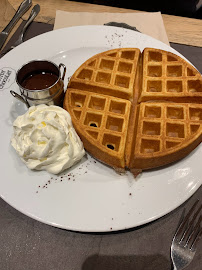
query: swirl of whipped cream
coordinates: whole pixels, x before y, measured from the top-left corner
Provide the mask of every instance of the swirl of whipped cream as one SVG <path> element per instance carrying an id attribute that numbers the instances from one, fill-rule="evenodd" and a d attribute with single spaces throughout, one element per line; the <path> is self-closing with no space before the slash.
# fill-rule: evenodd
<path id="1" fill-rule="evenodd" d="M 84 156 L 85 152 L 81 141 L 72 125 L 71 117 L 67 111 L 57 106 L 53 105 L 49 106 L 41 104 L 43 105 L 33 106 L 24 114 L 18 117 L 13 124 L 14 133 L 11 139 L 11 143 L 24 163 L 26 164 L 29 169 L 42 170 L 46 170 L 53 174 L 57 174 L 72 166 Z"/>

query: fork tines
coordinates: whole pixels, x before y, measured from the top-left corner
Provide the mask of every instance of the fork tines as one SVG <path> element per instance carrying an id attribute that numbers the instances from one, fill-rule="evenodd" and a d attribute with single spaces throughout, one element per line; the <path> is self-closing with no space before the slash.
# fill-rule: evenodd
<path id="1" fill-rule="evenodd" d="M 199 200 L 197 200 L 191 208 L 185 217 L 184 216 L 184 212 L 182 218 L 182 219 L 176 232 L 173 240 L 175 240 L 179 241 L 179 243 L 184 245 L 184 247 L 187 247 L 192 250 L 195 250 L 196 244 L 202 234 L 202 230 L 201 226 L 202 216 L 201 212 L 202 208 L 202 204 L 200 203 L 199 205 Z"/>

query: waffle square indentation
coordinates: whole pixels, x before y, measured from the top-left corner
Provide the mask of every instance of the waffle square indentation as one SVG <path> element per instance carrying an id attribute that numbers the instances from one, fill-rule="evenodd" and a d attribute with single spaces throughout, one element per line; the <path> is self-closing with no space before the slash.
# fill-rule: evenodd
<path id="1" fill-rule="evenodd" d="M 177 57 L 171 55 L 167 55 L 167 61 L 170 62 L 177 61 L 178 60 Z"/>
<path id="2" fill-rule="evenodd" d="M 134 60 L 135 56 L 135 52 L 133 51 L 123 51 L 121 54 L 121 58 L 127 59 Z"/>
<path id="3" fill-rule="evenodd" d="M 86 96 L 81 94 L 73 93 L 71 93 L 71 105 L 75 107 L 83 107 L 85 102 Z"/>
<path id="4" fill-rule="evenodd" d="M 174 81 L 167 81 L 167 92 L 179 93 L 183 91 L 183 88 L 182 81 L 177 81 L 178 80 Z"/>
<path id="5" fill-rule="evenodd" d="M 181 77 L 182 75 L 182 67 L 181 65 L 177 66 L 175 65 L 169 65 L 171 66 L 167 66 L 167 76 L 170 77 Z"/>
<path id="6" fill-rule="evenodd" d="M 77 77 L 80 79 L 87 80 L 91 80 L 93 72 L 93 70 L 88 69 L 84 69 L 82 70 L 81 70 Z"/>
<path id="7" fill-rule="evenodd" d="M 132 64 L 130 63 L 123 62 L 119 62 L 118 69 L 118 71 L 125 73 L 131 73 L 132 69 Z"/>
<path id="8" fill-rule="evenodd" d="M 87 132 L 92 138 L 97 139 L 98 137 L 98 135 L 99 133 L 95 131 L 90 130 L 86 130 Z"/>
<path id="9" fill-rule="evenodd" d="M 168 137 L 179 138 L 185 138 L 184 124 L 183 126 L 183 124 L 167 123 L 166 126 L 166 134 Z"/>
<path id="10" fill-rule="evenodd" d="M 187 69 L 187 76 L 195 76 L 195 73 L 192 69 L 188 68 Z"/>
<path id="11" fill-rule="evenodd" d="M 160 151 L 160 141 L 158 140 L 152 140 L 146 139 L 142 139 L 141 142 L 141 147 L 140 152 L 144 154 L 148 154 L 158 152 Z"/>
<path id="12" fill-rule="evenodd" d="M 104 110 L 105 104 L 105 99 L 103 98 L 92 96 L 91 95 L 90 101 L 88 107 L 96 110 Z"/>
<path id="13" fill-rule="evenodd" d="M 123 121 L 124 122 L 122 118 L 118 118 L 110 116 L 108 116 L 106 124 L 106 129 L 108 129 L 114 131 L 122 132 L 123 125 Z"/>
<path id="14" fill-rule="evenodd" d="M 117 55 L 117 53 L 115 52 L 113 53 L 111 53 L 107 54 L 107 56 L 115 58 Z"/>
<path id="15" fill-rule="evenodd" d="M 149 52 L 148 59 L 148 61 L 153 62 L 161 62 L 162 60 L 162 54 L 159 52 L 151 52 L 153 51 Z"/>
<path id="16" fill-rule="evenodd" d="M 109 149 L 113 151 L 117 151 L 118 153 L 119 149 L 121 140 L 121 137 L 114 135 L 110 134 L 106 134 L 106 132 L 103 137 L 103 139 L 102 144 L 108 148 Z"/>
<path id="17" fill-rule="evenodd" d="M 109 110 L 110 111 L 114 113 L 121 114 L 125 114 L 125 112 L 126 104 L 124 103 L 111 100 Z"/>
<path id="18" fill-rule="evenodd" d="M 190 126 L 191 134 L 193 134 L 197 132 L 200 127 L 200 125 L 196 125 L 192 124 Z"/>
<path id="19" fill-rule="evenodd" d="M 105 70 L 113 70 L 114 66 L 114 62 L 115 63 L 113 60 L 110 60 L 102 59 L 100 63 L 100 64 L 99 68 Z"/>
<path id="20" fill-rule="evenodd" d="M 128 88 L 129 86 L 130 78 L 126 76 L 116 75 L 115 81 L 115 85 L 116 85 L 123 88 Z"/>
<path id="21" fill-rule="evenodd" d="M 168 141 L 166 141 L 166 147 L 167 149 L 172 148 L 178 145 L 179 143 L 180 145 L 180 142 Z"/>
<path id="22" fill-rule="evenodd" d="M 151 77 L 161 77 L 162 75 L 162 67 L 160 66 L 148 66 L 147 75 Z"/>
<path id="23" fill-rule="evenodd" d="M 202 81 L 198 80 L 189 80 L 188 83 L 188 92 L 196 93 L 198 92 L 202 92 Z"/>
<path id="24" fill-rule="evenodd" d="M 102 115 L 94 113 L 87 112 L 84 122 L 85 125 L 90 126 L 96 128 L 100 127 L 101 125 L 102 119 Z"/>
<path id="25" fill-rule="evenodd" d="M 81 111 L 75 110 L 73 110 L 74 115 L 77 120 L 79 120 L 81 116 Z"/>
<path id="26" fill-rule="evenodd" d="M 190 120 L 192 120 L 201 121 L 202 119 L 202 109 L 198 108 L 189 108 L 189 112 Z"/>
<path id="27" fill-rule="evenodd" d="M 161 107 L 155 106 L 145 106 L 144 117 L 151 118 L 160 118 L 161 116 Z"/>
<path id="28" fill-rule="evenodd" d="M 162 92 L 162 81 L 157 81 L 157 80 L 155 81 L 148 81 L 147 84 L 147 92 Z"/>
<path id="29" fill-rule="evenodd" d="M 98 72 L 96 78 L 96 82 L 102 83 L 109 84 L 111 79 L 111 74 L 110 73 Z"/>
<path id="30" fill-rule="evenodd" d="M 146 135 L 160 135 L 161 131 L 161 127 L 160 123 L 156 122 L 145 122 L 144 120 L 143 124 L 143 128 L 142 133 Z"/>
<path id="31" fill-rule="evenodd" d="M 174 119 L 184 119 L 184 111 L 182 107 L 167 107 L 167 118 Z"/>
<path id="32" fill-rule="evenodd" d="M 95 67 L 96 61 L 97 60 L 94 60 L 88 63 L 89 68 L 90 67 Z"/>

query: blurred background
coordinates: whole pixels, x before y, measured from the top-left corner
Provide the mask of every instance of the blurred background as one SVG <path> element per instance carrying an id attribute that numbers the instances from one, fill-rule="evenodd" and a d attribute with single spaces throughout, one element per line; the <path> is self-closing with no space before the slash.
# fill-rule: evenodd
<path id="1" fill-rule="evenodd" d="M 74 0 L 75 1 L 79 2 L 83 2 L 101 5 L 106 5 L 116 7 L 131 9 L 143 11 L 154 12 L 161 11 L 161 13 L 172 15 L 187 17 L 193 18 L 202 19 L 202 0 L 151 0 L 117 0 L 78 0 L 80 1 Z"/>

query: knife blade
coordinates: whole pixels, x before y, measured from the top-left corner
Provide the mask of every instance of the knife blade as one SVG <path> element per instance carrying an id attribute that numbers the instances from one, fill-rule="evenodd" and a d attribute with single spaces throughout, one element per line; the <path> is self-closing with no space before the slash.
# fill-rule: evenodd
<path id="1" fill-rule="evenodd" d="M 32 4 L 32 0 L 24 0 L 20 5 L 17 10 L 15 14 L 9 23 L 3 30 L 0 34 L 0 49 L 2 48 L 11 30 L 17 22 L 22 16 L 29 8 Z"/>

